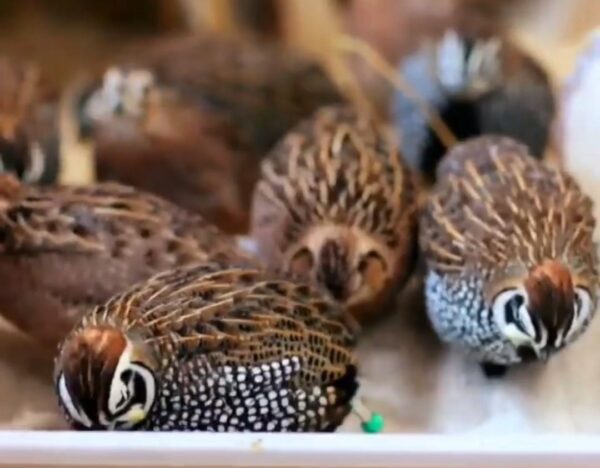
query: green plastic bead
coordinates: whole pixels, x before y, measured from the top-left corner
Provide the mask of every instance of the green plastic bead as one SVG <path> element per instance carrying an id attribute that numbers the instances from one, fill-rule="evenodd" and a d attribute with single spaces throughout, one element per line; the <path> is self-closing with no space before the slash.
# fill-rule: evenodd
<path id="1" fill-rule="evenodd" d="M 364 432 L 369 433 L 378 433 L 382 431 L 384 427 L 385 422 L 383 416 L 379 413 L 373 412 L 370 420 L 362 423 L 362 428 Z"/>

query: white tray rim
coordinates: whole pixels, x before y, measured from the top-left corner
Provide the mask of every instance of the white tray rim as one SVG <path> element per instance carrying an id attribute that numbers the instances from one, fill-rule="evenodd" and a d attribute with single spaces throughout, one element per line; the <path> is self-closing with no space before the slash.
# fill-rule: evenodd
<path id="1" fill-rule="evenodd" d="M 360 434 L 286 434 L 244 433 L 215 434 L 211 433 L 141 433 L 42 431 L 0 431 L 0 466 L 13 466 L 24 465 L 74 467 L 93 466 L 121 466 L 232 467 L 338 467 L 353 468 L 396 467 L 417 468 L 424 467 L 531 468 L 600 467 L 600 436 L 551 434 L 543 435 L 486 435 Z"/>

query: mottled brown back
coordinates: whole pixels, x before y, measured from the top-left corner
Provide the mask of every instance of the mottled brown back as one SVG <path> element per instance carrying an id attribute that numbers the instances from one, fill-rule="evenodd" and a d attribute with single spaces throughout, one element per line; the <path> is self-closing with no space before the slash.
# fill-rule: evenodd
<path id="1" fill-rule="evenodd" d="M 40 188 L 21 186 L 12 178 L 3 175 L 0 185 L 9 188 L 0 193 L 0 282 L 0 311 L 22 329 L 48 344 L 53 344 L 63 337 L 83 310 L 104 301 L 133 284 L 167 268 L 215 257 L 224 258 L 231 256 L 238 258 L 233 242 L 197 216 L 193 216 L 159 198 L 116 184 L 102 184 L 86 187 L 56 187 Z"/>
<path id="2" fill-rule="evenodd" d="M 256 188 L 253 210 L 253 229 L 258 239 L 270 249 L 284 249 L 297 240 L 314 225 L 327 223 L 358 227 L 382 240 L 390 248 L 395 248 L 414 233 L 416 186 L 413 176 L 403 163 L 397 148 L 374 121 L 346 106 L 330 106 L 322 109 L 300 124 L 275 147 L 262 166 L 262 180 Z"/>
<path id="3" fill-rule="evenodd" d="M 229 233 L 247 232 L 250 196 L 259 175 L 260 160 L 287 130 L 322 104 L 341 101 L 342 97 L 320 66 L 296 53 L 270 44 L 244 42 L 210 34 L 147 41 L 126 52 L 118 62 L 122 71 L 141 68 L 152 72 L 163 99 L 159 104 L 149 106 L 139 122 L 127 123 L 116 117 L 97 126 L 94 133 L 98 178 L 102 180 L 115 180 L 158 194 L 187 209 L 199 213 Z M 129 131 L 122 131 L 129 124 Z"/>
<path id="4" fill-rule="evenodd" d="M 268 42 L 236 40 L 213 34 L 194 35 L 151 41 L 128 53 L 125 57 L 132 65 L 148 67 L 155 72 L 160 83 L 174 86 L 202 104 L 210 111 L 220 113 L 228 119 L 260 155 L 269 149 L 288 129 L 322 105 L 343 101 L 342 96 L 321 66 L 296 51 Z"/>
<path id="5" fill-rule="evenodd" d="M 318 289 L 247 267 L 228 266 L 222 263 L 204 263 L 189 266 L 160 274 L 122 294 L 115 297 L 85 317 L 79 327 L 87 327 L 102 324 L 114 325 L 134 336 L 140 336 L 162 358 L 162 366 L 171 366 L 175 360 L 178 366 L 202 358 L 216 367 L 227 365 L 257 366 L 278 360 L 300 356 L 307 359 L 308 366 L 301 370 L 299 386 L 315 385 L 334 381 L 346 374 L 348 366 L 357 364 L 351 350 L 356 343 L 357 324 Z"/>
<path id="6" fill-rule="evenodd" d="M 530 156 L 525 147 L 508 138 L 487 136 L 473 139 L 458 146 L 446 156 L 438 171 L 440 180 L 421 218 L 420 241 L 431 269 L 453 273 L 461 273 L 468 269 L 485 272 L 498 270 L 515 261 L 530 269 L 548 259 L 562 259 L 576 275 L 594 276 L 595 250 L 592 239 L 595 224 L 591 201 L 579 188 L 574 180 L 561 170 L 550 167 Z"/>

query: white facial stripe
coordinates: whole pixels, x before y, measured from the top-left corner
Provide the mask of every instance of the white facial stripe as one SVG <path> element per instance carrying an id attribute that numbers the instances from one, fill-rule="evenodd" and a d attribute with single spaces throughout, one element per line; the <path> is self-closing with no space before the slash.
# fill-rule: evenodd
<path id="1" fill-rule="evenodd" d="M 564 341 L 568 341 L 574 337 L 589 320 L 593 312 L 594 305 L 591 296 L 588 291 L 582 288 L 575 288 L 575 293 L 579 301 L 579 307 L 577 301 L 574 303 L 575 311 L 575 315 L 571 325 L 560 338 Z"/>
<path id="2" fill-rule="evenodd" d="M 31 146 L 30 157 L 31 155 L 31 163 L 26 169 L 23 176 L 23 180 L 28 183 L 38 182 L 43 173 L 45 166 L 45 157 L 41 147 L 38 142 L 33 142 Z"/>
<path id="3" fill-rule="evenodd" d="M 533 343 L 532 338 L 522 332 L 516 325 L 511 323 L 512 324 L 506 324 L 502 330 L 507 339 L 517 347 L 523 345 L 532 345 Z"/>
<path id="4" fill-rule="evenodd" d="M 123 74 L 119 69 L 115 67 L 111 67 L 105 72 L 104 79 L 105 87 L 108 89 L 117 89 L 122 83 L 124 79 Z"/>
<path id="5" fill-rule="evenodd" d="M 485 70 L 496 69 L 498 62 L 498 55 L 501 44 L 499 40 L 496 38 L 483 42 L 477 42 L 469 55 L 467 62 L 467 68 L 469 75 L 476 75 Z"/>
<path id="6" fill-rule="evenodd" d="M 125 423 L 124 428 L 131 427 L 145 419 L 153 403 L 156 396 L 156 386 L 154 376 L 149 370 L 142 366 L 131 364 L 130 369 L 144 380 L 146 391 L 146 399 L 143 404 L 137 403 L 131 406 L 126 413 L 120 416 L 112 422 L 111 427 L 114 427 L 116 422 Z"/>
<path id="7" fill-rule="evenodd" d="M 110 69 L 105 75 L 104 81 L 103 85 L 101 89 L 101 93 L 105 99 L 113 105 L 116 105 L 120 99 L 120 96 L 124 87 L 125 78 L 122 72 L 116 69 Z"/>
<path id="8" fill-rule="evenodd" d="M 466 66 L 467 72 L 467 81 L 470 89 L 474 92 L 484 92 L 491 89 L 498 81 L 501 74 L 501 59 L 499 53 L 502 44 L 499 39 L 495 38 L 483 42 L 479 41 L 475 44 L 472 51 L 469 55 Z"/>
<path id="9" fill-rule="evenodd" d="M 464 58 L 465 50 L 464 43 L 456 31 L 452 30 L 445 33 L 437 54 L 438 60 L 437 66 L 438 68 L 437 73 L 441 83 L 445 88 L 451 91 L 457 91 L 464 85 L 465 77 L 465 62 Z"/>
<path id="10" fill-rule="evenodd" d="M 471 52 L 468 57 L 466 66 L 467 70 L 467 74 L 470 76 L 476 76 L 481 69 L 484 61 L 484 49 L 482 46 L 476 45 Z"/>
<path id="11" fill-rule="evenodd" d="M 142 405 L 138 404 L 133 405 L 127 412 L 111 422 L 106 415 L 102 415 L 105 421 L 103 424 L 112 427 L 115 422 L 125 422 L 134 425 L 147 414 L 151 407 L 156 396 L 156 388 L 155 379 L 153 373 L 143 366 L 131 362 L 133 347 L 129 339 L 125 348 L 118 361 L 111 384 L 109 394 L 108 407 L 110 414 L 115 414 L 123 409 L 131 399 L 134 392 L 133 379 L 128 388 L 121 378 L 122 374 L 128 370 L 133 372 L 134 376 L 140 376 L 144 381 L 146 393 L 146 398 Z"/>
<path id="12" fill-rule="evenodd" d="M 546 333 L 542 328 L 541 335 L 536 343 L 536 332 L 530 315 L 528 311 L 528 302 L 526 293 L 523 289 L 519 288 L 505 291 L 497 295 L 492 305 L 492 310 L 495 322 L 501 332 L 515 347 L 524 346 L 528 346 L 538 351 L 546 345 Z M 507 310 L 506 309 L 512 299 L 519 295 L 524 298 L 523 304 L 520 305 L 519 310 L 514 312 L 515 319 L 519 320 L 525 332 L 515 323 L 506 321 Z"/>
<path id="13" fill-rule="evenodd" d="M 132 346 L 130 341 L 128 340 L 125 348 L 119 359 L 111 382 L 109 395 L 108 406 L 109 411 L 113 414 L 118 411 L 118 404 L 121 399 L 124 392 L 127 392 L 127 389 L 121 378 L 122 373 L 129 368 L 131 362 Z"/>
<path id="14" fill-rule="evenodd" d="M 92 427 L 92 423 L 88 416 L 82 411 L 76 408 L 66 385 L 65 376 L 61 374 L 58 385 L 58 391 L 61 401 L 67 410 L 70 416 L 77 422 L 87 427 Z"/>
<path id="15" fill-rule="evenodd" d="M 136 373 L 142 377 L 145 383 L 146 395 L 146 400 L 143 405 L 141 409 L 146 413 L 149 411 L 155 399 L 156 395 L 156 385 L 155 378 L 152 372 L 145 367 L 133 364 L 132 368 Z"/>
<path id="16" fill-rule="evenodd" d="M 532 320 L 527 308 L 527 303 L 525 303 L 519 307 L 518 316 L 519 320 L 526 330 L 528 335 L 535 338 L 536 332 Z"/>

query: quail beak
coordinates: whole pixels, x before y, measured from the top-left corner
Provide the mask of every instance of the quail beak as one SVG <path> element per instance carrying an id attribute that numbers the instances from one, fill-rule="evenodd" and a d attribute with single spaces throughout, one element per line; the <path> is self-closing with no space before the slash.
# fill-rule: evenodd
<path id="1" fill-rule="evenodd" d="M 547 363 L 549 359 L 550 355 L 550 353 L 546 352 L 542 352 L 540 356 L 539 355 L 539 359 L 545 363 Z"/>
<path id="2" fill-rule="evenodd" d="M 144 420 L 146 416 L 146 415 L 143 409 L 139 408 L 133 408 L 128 414 L 128 418 L 133 424 L 137 424 Z"/>
<path id="3" fill-rule="evenodd" d="M 530 340 L 524 338 L 519 332 L 516 326 L 512 324 L 510 324 L 503 330 L 506 337 L 513 345 L 517 348 L 521 346 L 530 346 Z"/>

